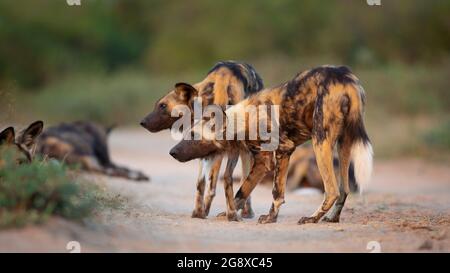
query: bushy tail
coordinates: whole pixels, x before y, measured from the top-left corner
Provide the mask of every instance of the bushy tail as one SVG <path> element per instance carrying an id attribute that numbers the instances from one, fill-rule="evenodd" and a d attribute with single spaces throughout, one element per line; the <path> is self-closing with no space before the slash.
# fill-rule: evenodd
<path id="1" fill-rule="evenodd" d="M 371 177 L 373 165 L 373 151 L 371 143 L 365 128 L 363 120 L 365 95 L 364 90 L 359 84 L 355 84 L 355 88 L 353 94 L 350 95 L 351 99 L 351 107 L 346 122 L 345 134 L 348 136 L 351 142 L 351 161 L 354 165 L 354 172 L 355 178 L 360 190 L 360 194 L 368 186 Z"/>
<path id="2" fill-rule="evenodd" d="M 351 150 L 351 160 L 354 165 L 354 171 L 355 179 L 359 187 L 361 193 L 369 184 L 372 172 L 373 160 L 373 151 L 370 142 L 356 141 L 358 142 L 353 143 Z"/>

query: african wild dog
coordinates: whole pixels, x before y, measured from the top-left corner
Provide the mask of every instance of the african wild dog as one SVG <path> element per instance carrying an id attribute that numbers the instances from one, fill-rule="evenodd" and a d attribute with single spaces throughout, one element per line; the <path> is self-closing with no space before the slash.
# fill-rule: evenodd
<path id="1" fill-rule="evenodd" d="M 43 121 L 36 121 L 31 124 L 25 129 L 16 137 L 14 127 L 9 127 L 0 132 L 0 147 L 13 147 L 17 151 L 14 155 L 14 158 L 18 164 L 25 163 L 30 163 L 34 157 L 37 137 L 40 135 L 43 129 Z M 1 157 L 0 160 L 1 163 Z"/>
<path id="2" fill-rule="evenodd" d="M 193 114 L 193 105 L 195 100 L 201 99 L 203 108 L 212 104 L 220 106 L 223 110 L 227 105 L 233 105 L 263 88 L 263 83 L 261 78 L 252 66 L 248 64 L 231 61 L 224 61 L 216 64 L 207 74 L 206 78 L 200 82 L 193 85 L 182 83 L 177 83 L 174 89 L 156 102 L 153 112 L 149 114 L 142 120 L 141 125 L 151 132 L 158 132 L 162 130 L 170 128 L 178 119 L 177 117 L 172 117 L 171 113 L 176 106 L 183 105 L 188 106 Z M 210 207 L 216 191 L 216 185 L 223 155 L 217 153 L 216 155 L 202 158 L 200 162 L 199 174 L 197 182 L 197 187 L 195 207 L 191 217 L 204 218 L 209 214 Z M 241 153 L 240 155 L 243 163 L 242 172 L 244 177 L 249 173 L 249 153 Z M 248 198 L 241 217 L 251 218 L 254 214 L 251 208 L 250 199 Z M 229 168 L 233 167 L 234 158 L 229 158 L 225 172 L 224 180 L 231 180 L 232 172 Z M 205 180 L 209 181 L 209 186 L 208 193 L 204 199 L 205 185 Z M 230 216 L 230 219 L 235 219 L 237 216 Z M 238 157 L 239 153 L 232 156 Z"/>
<path id="3" fill-rule="evenodd" d="M 357 78 L 347 67 L 322 66 L 298 74 L 290 81 L 274 88 L 261 91 L 227 110 L 224 117 L 234 117 L 235 113 L 242 113 L 248 105 L 280 105 L 279 121 L 276 125 L 279 133 L 279 145 L 272 151 L 261 149 L 264 142 L 259 135 L 255 140 L 218 140 L 225 130 L 210 134 L 203 134 L 202 140 L 183 140 L 172 149 L 170 154 L 179 160 L 186 161 L 209 154 L 245 149 L 250 150 L 253 155 L 253 164 L 250 172 L 232 202 L 232 197 L 227 191 L 227 200 L 231 209 L 241 209 L 245 201 L 258 182 L 274 167 L 273 201 L 269 214 L 260 216 L 259 223 L 267 223 L 276 222 L 280 207 L 284 202 L 285 186 L 290 156 L 297 146 L 311 139 L 317 162 L 324 184 L 325 196 L 322 204 L 312 216 L 300 218 L 299 224 L 318 222 L 330 209 L 334 203 L 334 208 L 324 221 L 338 222 L 347 196 L 350 192 L 348 175 L 350 163 L 353 160 L 356 180 L 361 185 L 366 184 L 370 178 L 372 167 L 372 147 L 363 122 L 365 93 Z M 339 188 L 333 169 L 333 149 L 337 143 L 340 166 L 341 183 Z M 194 127 L 192 133 L 197 134 L 208 121 L 204 118 L 203 125 Z M 246 115 L 244 130 L 249 133 L 249 119 Z M 235 121 L 229 118 L 224 122 L 225 128 Z M 275 156 L 274 166 L 271 162 Z"/>
<path id="4" fill-rule="evenodd" d="M 308 145 L 304 144 L 296 148 L 296 149 L 292 154 L 290 158 L 286 185 L 287 189 L 291 191 L 300 188 L 316 188 L 323 192 L 324 191 L 324 187 L 321 175 L 318 168 L 314 151 L 312 145 Z M 351 192 L 355 192 L 359 189 L 354 175 L 354 166 L 352 161 L 349 167 L 349 186 Z M 339 161 L 337 156 L 333 156 L 334 173 L 339 172 Z M 270 172 L 263 180 L 264 183 L 273 183 L 273 172 Z"/>
<path id="5" fill-rule="evenodd" d="M 65 123 L 52 127 L 47 128 L 39 137 L 37 144 L 37 152 L 46 157 L 57 159 L 69 164 L 79 164 L 81 168 L 88 171 L 95 172 L 111 176 L 116 176 L 138 181 L 148 181 L 149 179 L 146 175 L 139 171 L 135 171 L 115 164 L 111 160 L 107 143 L 107 138 L 112 128 L 105 128 L 91 122 L 79 121 L 71 123 Z"/>

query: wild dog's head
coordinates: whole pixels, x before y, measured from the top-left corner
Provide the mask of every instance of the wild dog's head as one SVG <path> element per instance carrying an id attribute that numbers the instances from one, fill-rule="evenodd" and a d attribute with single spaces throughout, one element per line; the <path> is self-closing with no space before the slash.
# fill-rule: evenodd
<path id="1" fill-rule="evenodd" d="M 192 127 L 187 133 L 181 142 L 171 149 L 170 154 L 179 161 L 183 162 L 198 158 L 203 158 L 213 154 L 232 150 L 236 148 L 245 147 L 265 151 L 273 151 L 278 148 L 279 140 L 279 108 L 271 104 L 254 105 L 250 99 L 246 99 L 224 111 L 220 106 L 214 105 L 208 106 L 203 113 L 203 118 Z"/>
<path id="2" fill-rule="evenodd" d="M 228 147 L 232 145 L 232 142 L 226 140 L 227 138 L 226 132 L 227 124 L 227 120 L 226 113 L 218 106 L 210 104 L 209 109 L 213 108 L 217 111 L 213 111 L 214 115 L 207 116 L 204 112 L 204 117 L 199 121 L 188 131 L 186 133 L 180 142 L 169 151 L 170 155 L 181 162 L 186 162 L 198 158 L 204 158 L 215 154 L 224 152 Z"/>
<path id="3" fill-rule="evenodd" d="M 196 88 L 189 84 L 185 83 L 178 83 L 175 85 L 175 89 L 170 92 L 162 98 L 157 101 L 154 107 L 154 110 L 143 119 L 140 124 L 142 126 L 151 132 L 158 132 L 165 129 L 169 129 L 181 116 L 177 117 L 172 116 L 172 112 L 176 106 L 185 105 L 192 109 L 192 104 L 194 99 L 198 96 L 198 92 Z"/>
<path id="4" fill-rule="evenodd" d="M 32 123 L 17 136 L 15 135 L 15 131 L 13 127 L 9 127 L 3 130 L 0 134 L 0 149 L 14 149 L 14 157 L 15 161 L 19 164 L 29 162 L 31 162 L 34 156 L 36 144 L 36 139 L 41 133 L 43 129 L 43 121 L 37 121 Z"/>

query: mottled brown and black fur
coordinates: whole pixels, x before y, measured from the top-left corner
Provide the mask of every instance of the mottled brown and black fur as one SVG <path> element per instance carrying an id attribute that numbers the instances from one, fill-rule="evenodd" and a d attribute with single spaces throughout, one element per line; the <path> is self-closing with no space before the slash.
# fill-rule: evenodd
<path id="1" fill-rule="evenodd" d="M 233 105 L 252 94 L 256 93 L 263 88 L 263 83 L 261 78 L 256 72 L 254 68 L 248 64 L 231 61 L 224 61 L 216 64 L 207 74 L 206 78 L 196 84 L 180 83 L 175 84 L 175 88 L 169 92 L 155 103 L 154 110 L 145 117 L 141 122 L 142 126 L 151 132 L 157 132 L 170 128 L 179 117 L 171 117 L 172 110 L 177 106 L 187 105 L 193 113 L 193 106 L 194 100 L 201 98 L 203 107 L 214 104 L 221 106 L 224 110 L 227 105 Z"/>
<path id="2" fill-rule="evenodd" d="M 317 163 L 324 185 L 325 197 L 322 204 L 312 216 L 300 218 L 299 224 L 318 222 L 330 209 L 334 204 L 334 208 L 325 220 L 333 222 L 339 221 L 340 214 L 347 196 L 350 191 L 348 178 L 350 162 L 354 159 L 356 176 L 357 181 L 366 183 L 370 176 L 372 164 L 372 151 L 370 142 L 364 126 L 363 119 L 365 98 L 364 91 L 357 78 L 347 67 L 322 66 L 298 74 L 290 81 L 277 87 L 259 92 L 226 111 L 227 117 L 234 112 L 241 112 L 247 105 L 279 105 L 279 144 L 274 151 L 263 150 L 261 145 L 265 142 L 259 137 L 255 140 L 234 141 L 230 140 L 204 139 L 192 143 L 183 140 L 173 148 L 175 158 L 192 159 L 199 156 L 190 151 L 196 151 L 203 147 L 207 148 L 208 153 L 225 152 L 236 149 L 243 149 L 251 151 L 253 158 L 252 169 L 236 195 L 234 207 L 241 210 L 247 198 L 254 188 L 269 171 L 274 171 L 273 200 L 269 213 L 258 218 L 260 223 L 267 223 L 276 222 L 280 206 L 285 202 L 284 198 L 290 157 L 296 147 L 311 139 Z M 337 143 L 341 179 L 339 186 L 334 173 L 333 160 L 333 150 Z M 245 127 L 248 133 L 249 124 L 248 119 Z M 190 150 L 185 148 L 189 144 Z"/>
<path id="3" fill-rule="evenodd" d="M 45 157 L 57 159 L 69 164 L 77 164 L 83 169 L 87 171 L 99 173 L 111 176 L 116 176 L 138 181 L 146 181 L 150 179 L 140 171 L 135 171 L 116 164 L 111 160 L 107 141 L 111 128 L 105 128 L 92 122 L 81 121 L 70 123 L 63 123 L 46 129 L 39 137 L 37 143 L 37 152 Z"/>
<path id="4" fill-rule="evenodd" d="M 141 125 L 151 132 L 158 132 L 165 129 L 169 129 L 175 122 L 179 118 L 171 116 L 172 110 L 177 106 L 184 105 L 189 107 L 192 114 L 194 101 L 201 98 L 202 106 L 217 105 L 225 109 L 227 105 L 233 105 L 247 97 L 257 92 L 263 88 L 263 82 L 261 78 L 252 66 L 248 64 L 232 61 L 223 61 L 217 63 L 207 74 L 206 78 L 199 82 L 192 85 L 185 83 L 177 83 L 174 89 L 156 102 L 153 112 L 149 114 L 142 120 Z M 208 215 L 212 201 L 215 195 L 218 176 L 223 158 L 223 154 L 215 154 L 217 155 L 204 157 L 200 162 L 195 205 L 192 217 L 200 218 L 204 218 Z M 230 181 L 237 158 L 246 158 L 247 154 L 240 154 L 232 155 L 230 154 L 225 172 L 224 181 Z M 248 197 L 242 216 L 249 218 L 254 216 L 250 203 L 250 198 Z M 243 164 L 243 174 L 248 173 L 248 164 Z M 205 197 L 205 184 L 208 180 L 209 188 Z M 236 216 L 229 216 L 230 219 L 236 220 Z"/>
<path id="5" fill-rule="evenodd" d="M 41 133 L 44 125 L 42 121 L 36 121 L 31 124 L 26 128 L 20 132 L 18 136 L 16 136 L 14 127 L 9 127 L 0 132 L 0 147 L 13 148 L 15 149 L 16 153 L 14 153 L 15 159 L 18 164 L 25 163 L 29 163 L 33 160 L 35 152 L 36 145 L 36 141 L 38 137 Z M 1 157 L 0 162 L 1 164 Z"/>
<path id="6" fill-rule="evenodd" d="M 312 145 L 308 145 L 304 144 L 297 148 L 292 154 L 290 158 L 286 185 L 288 190 L 292 191 L 301 188 L 316 188 L 323 192 L 324 190 L 324 184 L 316 162 L 316 157 Z M 351 162 L 349 169 L 349 184 L 351 192 L 356 192 L 358 189 L 358 185 L 354 173 L 354 164 Z M 334 173 L 339 173 L 339 160 L 336 154 L 333 158 Z M 264 183 L 273 183 L 273 172 L 270 172 L 264 179 Z"/>

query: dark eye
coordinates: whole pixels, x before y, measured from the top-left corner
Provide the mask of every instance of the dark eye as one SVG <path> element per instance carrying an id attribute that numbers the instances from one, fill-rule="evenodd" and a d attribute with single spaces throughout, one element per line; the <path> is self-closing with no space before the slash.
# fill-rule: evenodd
<path id="1" fill-rule="evenodd" d="M 162 111 L 163 110 L 167 108 L 167 104 L 163 103 L 161 103 L 160 105 L 159 103 L 159 107 Z"/>

